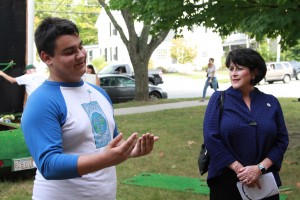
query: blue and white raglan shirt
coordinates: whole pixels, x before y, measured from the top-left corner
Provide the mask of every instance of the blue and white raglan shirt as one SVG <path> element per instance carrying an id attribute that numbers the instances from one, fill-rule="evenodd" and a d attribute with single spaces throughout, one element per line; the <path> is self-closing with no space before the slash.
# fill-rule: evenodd
<path id="1" fill-rule="evenodd" d="M 110 99 L 102 88 L 81 81 L 77 83 L 64 83 L 45 81 L 31 96 L 27 102 L 22 118 L 21 126 L 24 134 L 26 143 L 37 167 L 37 171 L 34 183 L 33 198 L 39 200 L 68 199 L 111 200 L 116 198 L 116 174 L 115 167 L 110 167 L 85 175 L 81 177 L 77 171 L 77 162 L 79 155 L 95 153 L 101 153 L 108 144 L 118 133 L 113 114 L 113 108 Z"/>

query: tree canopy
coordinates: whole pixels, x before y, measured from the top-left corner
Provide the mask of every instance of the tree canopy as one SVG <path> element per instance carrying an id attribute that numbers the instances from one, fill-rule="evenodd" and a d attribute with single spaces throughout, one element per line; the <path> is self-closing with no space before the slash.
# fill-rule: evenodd
<path id="1" fill-rule="evenodd" d="M 170 24 L 170 26 L 158 29 L 156 25 L 161 23 L 162 18 L 159 14 L 163 15 L 163 8 L 167 9 L 166 11 L 170 9 L 170 7 L 176 8 L 171 0 L 160 1 L 154 0 L 139 1 L 125 0 L 110 0 L 108 5 L 105 0 L 98 0 L 100 4 L 105 10 L 112 23 L 117 30 L 123 42 L 127 49 L 135 73 L 136 87 L 136 92 L 135 99 L 139 101 L 146 101 L 149 99 L 148 88 L 148 63 L 153 52 L 164 40 L 168 34 L 171 28 L 171 24 L 178 18 L 174 16 L 165 22 Z M 126 27 L 122 27 L 112 14 L 111 10 L 119 10 L 125 22 Z M 142 26 L 141 31 L 135 29 L 135 22 L 137 21 L 142 22 Z M 180 8 L 179 3 L 174 3 Z M 126 30 L 128 34 L 124 34 Z"/>
<path id="2" fill-rule="evenodd" d="M 207 1 L 193 1 L 195 2 L 194 6 L 186 7 L 187 9 L 174 25 L 174 29 L 180 28 L 185 24 L 190 27 L 194 25 L 202 25 L 208 28 L 210 28 L 217 32 L 222 36 L 227 36 L 236 31 L 244 32 L 259 41 L 265 37 L 274 38 L 281 35 L 281 39 L 280 43 L 284 49 L 296 45 L 299 38 L 300 40 L 300 30 L 299 32 L 300 24 L 300 2 L 297 0 L 229 0 L 223 1 L 209 0 Z"/>
<path id="3" fill-rule="evenodd" d="M 191 29 L 195 25 L 204 26 L 213 30 L 223 36 L 227 36 L 236 31 L 247 33 L 250 37 L 254 38 L 258 41 L 262 40 L 266 37 L 271 38 L 281 37 L 280 43 L 283 49 L 297 45 L 300 38 L 300 2 L 297 0 L 228 0 L 224 1 L 210 0 L 162 0 L 141 1 L 119 0 L 110 0 L 110 8 L 117 10 L 128 9 L 132 13 L 132 17 L 136 20 L 150 24 L 150 33 L 154 35 L 162 31 L 167 31 L 171 29 L 175 30 L 177 34 L 180 34 L 183 27 L 187 27 Z"/>
<path id="4" fill-rule="evenodd" d="M 175 59 L 181 64 L 192 63 L 195 58 L 196 58 L 197 54 L 198 53 L 195 45 L 190 44 L 183 38 L 172 39 L 172 44 L 173 44 L 171 48 L 171 57 Z"/>
<path id="5" fill-rule="evenodd" d="M 147 100 L 148 86 L 142 83 L 147 82 L 147 65 L 153 52 L 164 39 L 172 28 L 178 36 L 185 27 L 192 29 L 194 25 L 203 26 L 209 28 L 223 36 L 227 36 L 236 31 L 246 33 L 252 37 L 259 41 L 266 37 L 271 38 L 275 38 L 281 35 L 281 44 L 284 49 L 296 45 L 299 38 L 300 40 L 300 31 L 298 31 L 300 24 L 300 4 L 298 0 L 228 0 L 224 1 L 210 0 L 142 0 L 110 0 L 109 3 L 104 0 L 98 0 L 100 4 L 106 11 L 113 24 L 118 31 L 129 53 L 136 75 L 137 87 L 136 100 Z M 114 18 L 109 10 L 119 10 L 125 21 L 129 37 L 126 37 L 123 29 Z M 141 32 L 137 33 L 134 29 L 134 21 L 142 22 L 144 26 Z"/>
<path id="6" fill-rule="evenodd" d="M 98 39 L 97 29 L 95 26 L 96 21 L 100 12 L 101 8 L 96 0 L 92 0 L 86 1 L 82 0 L 76 1 L 76 3 L 72 0 L 35 0 L 35 28 L 39 22 L 45 18 L 49 16 L 60 17 L 69 19 L 75 22 L 79 29 L 81 38 L 84 42 L 84 44 L 98 44 Z"/>

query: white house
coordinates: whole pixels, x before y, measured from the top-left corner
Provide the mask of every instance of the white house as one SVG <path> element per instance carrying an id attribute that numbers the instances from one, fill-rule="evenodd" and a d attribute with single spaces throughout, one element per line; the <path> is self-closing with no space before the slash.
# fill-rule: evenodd
<path id="1" fill-rule="evenodd" d="M 98 40 L 100 52 L 100 55 L 104 57 L 105 60 L 109 63 L 115 62 L 130 63 L 129 54 L 118 33 L 104 10 L 103 9 L 97 19 L 96 26 L 98 29 Z M 123 27 L 125 34 L 127 34 L 126 30 L 126 26 L 122 16 L 121 17 L 121 13 L 116 11 L 112 11 L 112 13 L 120 26 Z"/>
<path id="2" fill-rule="evenodd" d="M 120 62 L 125 63 L 131 63 L 127 50 L 117 31 L 110 20 L 105 11 L 102 11 L 99 16 L 96 23 L 96 27 L 98 28 L 98 37 L 99 45 L 98 45 L 100 56 L 103 56 L 108 63 Z M 202 67 L 207 65 L 208 61 L 211 57 L 215 59 L 215 64 L 219 67 L 221 64 L 221 57 L 223 56 L 222 39 L 218 34 L 214 33 L 210 30 L 203 27 L 195 27 L 193 31 L 188 31 L 187 29 L 183 31 L 184 38 L 191 43 L 194 44 L 197 49 L 198 55 L 194 61 L 191 66 L 194 66 L 194 68 L 201 69 Z M 175 61 L 171 57 L 170 51 L 172 44 L 172 40 L 174 36 L 174 32 L 171 30 L 169 34 L 166 38 L 153 53 L 150 60 L 154 67 L 155 68 L 159 67 L 170 68 L 176 68 L 172 70 L 177 70 L 176 63 L 172 63 Z M 123 17 L 119 11 L 112 11 L 112 13 L 119 25 L 123 28 L 125 35 L 128 35 L 126 26 Z M 142 23 L 135 22 L 135 28 L 137 33 L 141 33 L 140 32 L 142 28 Z"/>
<path id="3" fill-rule="evenodd" d="M 100 58 L 101 57 L 101 53 L 99 47 L 99 45 L 97 44 L 93 45 L 85 45 L 84 47 L 87 52 L 87 62 L 88 64 L 92 62 L 92 60 L 96 58 Z"/>
<path id="4" fill-rule="evenodd" d="M 194 29 L 191 31 L 187 31 L 189 30 L 184 31 L 184 37 L 191 42 L 196 45 L 198 54 L 199 55 L 195 58 L 194 63 L 197 69 L 202 69 L 203 66 L 207 66 L 209 58 L 214 58 L 216 66 L 219 67 L 221 66 L 221 59 L 224 54 L 223 51 L 222 44 L 222 40 L 220 36 L 216 33 L 212 32 L 213 31 L 204 27 L 194 26 Z"/>

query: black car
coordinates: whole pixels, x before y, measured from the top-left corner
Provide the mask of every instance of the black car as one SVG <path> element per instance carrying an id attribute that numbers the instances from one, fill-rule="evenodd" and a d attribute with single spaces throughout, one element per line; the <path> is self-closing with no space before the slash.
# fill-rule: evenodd
<path id="1" fill-rule="evenodd" d="M 132 78 L 125 75 L 111 74 L 101 74 L 97 76 L 100 78 L 100 86 L 107 92 L 111 99 L 113 103 L 117 103 L 129 101 L 133 100 L 135 97 L 135 80 Z M 165 92 L 159 87 L 153 85 L 149 85 L 149 98 L 158 99 L 167 98 L 167 93 Z"/>

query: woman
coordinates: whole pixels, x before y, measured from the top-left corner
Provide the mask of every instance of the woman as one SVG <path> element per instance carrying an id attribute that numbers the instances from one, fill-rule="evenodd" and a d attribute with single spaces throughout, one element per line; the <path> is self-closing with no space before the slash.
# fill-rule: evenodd
<path id="1" fill-rule="evenodd" d="M 204 87 L 203 91 L 202 100 L 199 101 L 204 102 L 205 100 L 206 93 L 208 86 L 210 86 L 211 85 L 215 92 L 216 90 L 217 92 L 218 84 L 216 76 L 216 66 L 214 64 L 214 60 L 215 59 L 211 58 L 209 60 L 207 71 L 207 77 Z"/>
<path id="2" fill-rule="evenodd" d="M 93 65 L 89 64 L 88 66 L 87 64 L 86 70 L 86 74 L 95 74 L 95 80 L 96 78 L 95 83 L 97 86 L 100 86 L 100 81 L 96 74 L 95 70 L 94 69 Z"/>
<path id="3" fill-rule="evenodd" d="M 211 97 L 205 114 L 204 123 L 204 140 L 209 153 L 211 157 L 208 173 L 207 181 L 210 188 L 210 199 L 242 199 L 235 183 L 240 182 L 250 187 L 260 187 L 260 183 L 258 179 L 263 173 L 272 172 L 275 178 L 277 185 L 281 185 L 279 174 L 284 154 L 288 145 L 288 135 L 281 107 L 278 101 L 274 96 L 266 94 L 260 91 L 254 86 L 262 80 L 266 73 L 266 65 L 264 59 L 255 50 L 244 48 L 232 50 L 228 55 L 226 59 L 226 65 L 230 71 L 231 87 L 225 90 L 222 116 L 219 119 L 220 99 L 220 92 L 214 93 Z M 265 199 L 274 199 L 279 200 L 279 195 L 275 195 Z"/>

